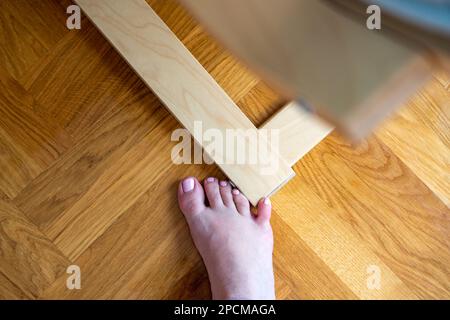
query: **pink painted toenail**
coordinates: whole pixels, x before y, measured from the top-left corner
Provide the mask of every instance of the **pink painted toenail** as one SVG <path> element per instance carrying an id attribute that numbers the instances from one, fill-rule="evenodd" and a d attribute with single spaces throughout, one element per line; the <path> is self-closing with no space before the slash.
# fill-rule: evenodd
<path id="1" fill-rule="evenodd" d="M 233 189 L 232 192 L 234 195 L 239 195 L 239 193 L 240 193 L 238 189 Z"/>
<path id="2" fill-rule="evenodd" d="M 216 179 L 212 177 L 208 177 L 207 180 L 207 182 L 211 183 L 209 182 L 214 182 L 215 180 Z"/>
<path id="3" fill-rule="evenodd" d="M 182 186 L 183 192 L 189 192 L 193 190 L 194 188 L 194 179 L 190 177 L 182 181 Z"/>
<path id="4" fill-rule="evenodd" d="M 227 186 L 227 182 L 225 181 L 220 181 L 220 186 L 225 187 Z"/>
<path id="5" fill-rule="evenodd" d="M 271 203 L 270 199 L 269 198 L 265 198 L 264 200 L 264 204 L 266 205 L 270 205 Z"/>

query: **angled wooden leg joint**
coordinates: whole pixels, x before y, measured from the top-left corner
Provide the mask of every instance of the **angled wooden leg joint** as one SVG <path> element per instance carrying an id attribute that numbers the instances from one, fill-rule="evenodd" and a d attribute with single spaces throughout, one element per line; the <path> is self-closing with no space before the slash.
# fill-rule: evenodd
<path id="1" fill-rule="evenodd" d="M 258 130 L 185 47 L 144 0 L 75 0 L 96 26 L 142 79 L 203 148 L 203 142 L 194 129 L 195 121 L 201 121 L 205 130 L 211 129 L 218 130 L 225 136 L 225 132 L 230 129 L 241 130 Z M 276 159 L 277 165 L 273 172 L 264 173 L 264 166 L 260 162 L 241 164 L 228 164 L 216 153 L 207 153 L 250 201 L 254 206 L 263 197 L 270 196 L 294 176 L 291 165 L 329 133 L 330 128 L 315 121 L 296 104 L 289 104 L 262 128 L 267 129 L 276 129 L 280 131 L 281 150 L 273 150 L 271 144 L 266 141 L 267 157 Z M 260 148 L 256 159 L 261 159 Z M 245 145 L 237 148 L 247 148 Z"/>

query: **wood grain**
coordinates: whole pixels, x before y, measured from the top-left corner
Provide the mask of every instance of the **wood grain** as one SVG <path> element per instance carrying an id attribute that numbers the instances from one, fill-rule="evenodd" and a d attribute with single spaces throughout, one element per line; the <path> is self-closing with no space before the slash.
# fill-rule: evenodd
<path id="1" fill-rule="evenodd" d="M 65 16 L 65 9 L 70 2 L 65 0 L 50 0 L 44 1 L 22 0 L 16 1 L 1 1 L 0 6 L 0 63 L 11 76 L 18 79 L 26 73 L 29 68 L 33 66 L 52 49 L 61 38 L 70 31 L 65 26 L 66 14 Z M 22 12 L 29 12 L 25 17 Z"/>
<path id="2" fill-rule="evenodd" d="M 82 19 L 82 29 L 61 34 L 61 38 L 46 42 L 51 35 L 39 19 L 30 19 L 26 0 L 4 0 L 0 6 L 18 6 L 13 15 L 0 14 L 0 25 L 25 24 L 31 32 L 23 39 L 10 28 L 0 29 L 9 39 L 6 46 L 16 43 L 48 43 L 45 55 L 11 54 L 8 61 L 0 59 L 1 99 L 6 102 L 0 106 L 6 128 L 0 136 L 2 171 L 0 178 L 0 297 L 16 299 L 117 298 L 210 299 L 209 282 L 200 258 L 190 238 L 188 227 L 176 203 L 176 185 L 185 175 L 225 178 L 218 167 L 213 165 L 175 165 L 170 160 L 170 135 L 179 124 L 86 18 Z M 444 200 L 448 198 L 445 157 L 449 154 L 448 105 L 448 73 L 441 72 L 434 74 L 434 80 L 415 96 L 371 137 L 359 145 L 350 144 L 334 132 L 329 135 L 294 166 L 297 176 L 272 198 L 274 209 L 272 223 L 275 239 L 274 257 L 277 297 L 281 299 L 448 298 L 450 294 L 449 210 Z M 150 0 L 150 4 L 183 42 L 189 46 L 224 89 L 257 127 L 266 122 L 286 101 L 262 81 L 254 82 L 226 51 L 210 39 L 178 3 L 172 0 Z M 65 270 L 68 263 L 81 266 L 82 290 L 67 290 Z M 380 290 L 367 290 L 367 264 L 380 265 L 382 273 Z M 45 17 L 59 14 L 49 2 L 40 1 L 40 14 Z M 17 48 L 1 47 L 3 51 L 16 52 Z M 245 81 L 237 82 L 235 73 L 243 76 Z M 31 170 L 33 175 L 21 175 Z"/>
<path id="3" fill-rule="evenodd" d="M 335 135 L 331 135 L 307 155 L 297 165 L 298 172 L 308 189 L 314 192 L 333 209 L 342 220 L 350 222 L 352 227 L 359 238 L 364 240 L 384 262 L 418 297 L 433 298 L 449 295 L 448 264 L 450 219 L 449 210 L 389 149 L 374 138 L 356 147 L 350 145 Z M 437 281 L 425 280 L 431 272 Z M 388 237 L 391 241 L 387 247 L 384 237 Z"/>
<path id="4" fill-rule="evenodd" d="M 333 271 L 359 299 L 407 299 L 416 298 L 416 296 L 381 259 L 368 248 L 351 232 L 346 222 L 334 218 L 333 209 L 326 205 L 310 190 L 309 186 L 296 180 L 285 186 L 291 192 L 276 194 L 273 201 L 283 220 L 293 228 L 297 234 Z M 378 290 L 373 290 L 367 287 L 367 268 L 371 265 L 375 265 L 380 268 L 383 279 L 382 287 Z M 306 201 L 300 199 L 307 199 Z"/>
<path id="5" fill-rule="evenodd" d="M 278 111 L 275 115 L 264 124 L 261 128 L 267 130 L 279 130 L 280 139 L 279 152 L 286 162 L 292 166 L 313 148 L 333 130 L 332 126 L 324 122 L 309 112 L 300 104 L 296 102 L 291 102 Z"/>
<path id="6" fill-rule="evenodd" d="M 93 134 L 88 136 L 62 157 L 51 167 L 25 188 L 13 201 L 26 213 L 28 217 L 42 229 L 46 231 L 53 230 L 53 237 L 63 231 L 67 223 L 71 223 L 71 219 L 81 214 L 81 212 L 72 207 L 77 203 L 84 204 L 81 200 L 87 192 L 91 192 L 99 179 L 115 173 L 111 166 L 121 159 L 125 162 L 129 161 L 130 152 L 139 142 L 148 137 L 152 130 L 169 115 L 155 98 L 147 93 L 143 96 L 137 96 L 135 102 L 129 104 L 127 108 L 111 117 L 105 124 L 97 128 Z M 100 189 L 110 187 L 110 182 L 99 185 Z M 161 143 L 167 143 L 171 139 L 163 139 Z M 150 145 L 150 150 L 158 151 Z M 131 167 L 136 163 L 129 163 Z M 78 188 L 71 188 L 75 184 Z M 170 152 L 169 159 L 163 158 L 170 161 Z"/>
<path id="7" fill-rule="evenodd" d="M 121 1 L 91 1 L 79 0 L 77 2 L 101 31 L 160 99 L 191 134 L 198 143 L 203 146 L 202 133 L 194 130 L 194 123 L 201 120 L 204 131 L 211 129 L 218 130 L 225 136 L 226 130 L 256 129 L 253 125 L 219 86 L 160 19 L 152 9 L 142 0 L 135 0 L 125 3 Z M 227 175 L 241 190 L 254 206 L 262 198 L 271 194 L 292 177 L 293 172 L 267 143 L 268 159 L 277 158 L 278 164 L 273 173 L 267 173 L 261 161 L 251 164 L 247 161 L 243 164 L 233 164 L 219 151 L 208 155 L 217 162 Z M 241 133 L 245 144 L 237 146 L 244 154 L 251 142 Z M 258 147 L 258 155 L 257 159 L 262 159 L 262 150 Z M 212 113 L 217 108 L 221 113 Z"/>
<path id="8" fill-rule="evenodd" d="M 450 190 L 450 91 L 448 87 L 450 76 L 442 74 L 440 82 L 436 80 L 431 81 L 422 91 L 394 116 L 392 120 L 386 123 L 376 134 L 389 148 L 395 152 L 398 156 L 446 205 L 450 207 L 450 199 L 448 190 Z"/>
<path id="9" fill-rule="evenodd" d="M 82 30 L 70 33 L 56 45 L 52 51 L 41 60 L 39 64 L 34 65 L 21 80 L 25 87 L 35 98 L 40 105 L 38 112 L 51 117 L 71 135 L 74 140 L 79 140 L 110 116 L 134 101 L 138 97 L 149 93 L 137 76 L 120 56 L 103 38 L 96 28 L 85 19 Z M 87 59 L 73 58 L 85 56 Z M 79 72 L 80 68 L 87 72 Z M 122 83 L 127 83 L 126 87 Z"/>
<path id="10" fill-rule="evenodd" d="M 47 233 L 60 249 L 72 259 L 78 257 L 112 222 L 144 193 L 150 182 L 165 174 L 164 162 L 169 162 L 171 145 L 164 139 L 165 132 L 155 132 L 151 132 L 106 170 L 95 182 L 85 194 L 71 207 L 48 229 Z M 166 156 L 156 156 L 161 153 Z M 167 118 L 164 122 L 169 121 Z"/>
<path id="11" fill-rule="evenodd" d="M 71 263 L 42 232 L 40 232 L 36 226 L 28 221 L 19 210 L 6 200 L 0 200 L 0 289 L 0 298 L 37 298 L 42 292 L 47 287 L 55 281 L 66 269 Z"/>
<path id="12" fill-rule="evenodd" d="M 274 264 L 275 272 L 282 280 L 289 289 L 285 298 L 292 299 L 358 299 L 358 295 L 354 293 L 328 265 L 297 233 L 292 227 L 292 223 L 286 222 L 282 212 L 283 208 L 279 208 L 273 215 L 271 223 L 274 230 L 275 245 L 274 254 Z M 277 298 L 282 298 L 280 291 L 277 289 Z M 303 212 L 299 211 L 295 214 L 300 214 Z"/>
<path id="13" fill-rule="evenodd" d="M 86 290 L 69 292 L 57 283 L 46 292 L 45 298 L 92 298 L 96 297 L 109 298 L 159 298 L 181 294 L 174 287 L 176 283 L 187 277 L 200 261 L 200 257 L 193 246 L 187 226 L 182 215 L 178 210 L 176 200 L 176 194 L 170 191 L 176 186 L 176 181 L 167 178 L 166 174 L 152 181 L 148 181 L 148 190 L 139 197 L 102 236 L 97 239 L 76 261 L 86 273 Z M 217 175 L 218 170 L 212 166 L 196 165 L 187 169 L 182 166 L 172 166 L 171 170 L 178 176 L 193 175 L 202 178 L 208 175 Z M 103 274 L 106 268 L 110 276 L 106 278 Z M 209 290 L 203 294 L 203 298 L 209 297 Z M 137 259 L 127 259 L 131 255 Z"/>
<path id="14" fill-rule="evenodd" d="M 0 155 L 0 188 L 8 197 L 13 198 L 34 178 L 38 176 L 45 168 L 56 160 L 72 144 L 69 136 L 62 128 L 39 116 L 34 110 L 38 107 L 33 98 L 18 82 L 1 71 L 0 66 L 0 147 L 2 151 Z"/>
<path id="15" fill-rule="evenodd" d="M 242 99 L 238 101 L 238 105 L 248 118 L 259 128 L 271 117 L 279 111 L 283 106 L 287 104 L 287 100 L 283 98 L 269 86 L 261 80 L 257 85 L 252 88 Z"/>
<path id="16" fill-rule="evenodd" d="M 201 28 L 198 26 L 183 39 L 183 44 L 195 57 L 215 80 L 230 98 L 234 101 L 238 101 L 246 95 L 259 81 L 253 74 L 226 51 Z"/>

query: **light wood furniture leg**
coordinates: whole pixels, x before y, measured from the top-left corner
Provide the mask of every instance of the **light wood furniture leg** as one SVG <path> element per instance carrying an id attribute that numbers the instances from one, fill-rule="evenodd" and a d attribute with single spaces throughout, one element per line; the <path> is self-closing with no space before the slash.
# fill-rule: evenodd
<path id="1" fill-rule="evenodd" d="M 93 22 L 136 72 L 173 114 L 202 146 L 201 132 L 194 131 L 195 121 L 201 121 L 203 131 L 210 129 L 219 130 L 224 137 L 227 129 L 244 130 L 256 130 L 256 128 L 170 30 L 144 0 L 76 0 L 80 6 Z M 269 195 L 294 176 L 294 172 L 274 150 L 270 150 L 270 144 L 268 144 L 269 158 L 277 160 L 277 170 L 273 173 L 268 173 L 267 168 L 259 161 L 255 164 L 227 164 L 226 155 L 216 153 L 208 155 L 241 190 L 254 206 L 263 197 Z M 236 146 L 242 150 L 248 150 L 250 141 L 243 135 L 244 144 Z"/>
<path id="2" fill-rule="evenodd" d="M 220 131 L 224 137 L 227 129 L 242 130 L 254 130 L 257 134 L 257 129 L 184 46 L 144 0 L 75 0 L 91 20 L 143 80 L 190 133 L 203 148 L 201 133 L 195 130 L 195 121 L 201 121 L 204 130 L 212 129 Z M 301 109 L 300 105 L 292 103 L 285 107 L 271 120 L 262 127 L 266 129 L 277 129 L 280 133 L 281 150 L 271 150 L 271 144 L 267 142 L 268 158 L 276 160 L 278 170 L 269 174 L 265 165 L 259 161 L 255 164 L 228 164 L 223 162 L 227 155 L 215 153 L 208 153 L 208 155 L 246 196 L 254 206 L 262 197 L 269 196 L 295 175 L 290 167 L 300 158 L 328 134 L 331 128 L 318 121 Z M 248 136 L 244 135 L 242 140 L 244 144 L 236 146 L 242 150 L 249 150 L 250 144 Z M 258 159 L 263 155 L 259 154 Z"/>
<path id="3" fill-rule="evenodd" d="M 298 102 L 291 102 L 282 108 L 260 128 L 267 129 L 276 129 L 280 130 L 280 144 L 279 152 L 287 163 L 292 166 L 313 148 L 333 130 L 333 127 L 326 123 L 307 111 Z"/>

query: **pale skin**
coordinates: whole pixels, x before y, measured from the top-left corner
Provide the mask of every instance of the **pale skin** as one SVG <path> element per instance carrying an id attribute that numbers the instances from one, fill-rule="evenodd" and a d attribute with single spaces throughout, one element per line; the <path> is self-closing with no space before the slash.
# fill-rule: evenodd
<path id="1" fill-rule="evenodd" d="M 187 177 L 180 182 L 178 189 L 178 200 L 180 208 L 186 218 L 194 243 L 202 258 L 207 270 L 211 286 L 211 290 L 213 299 L 275 299 L 274 280 L 272 257 L 273 249 L 273 233 L 270 225 L 271 205 L 268 198 L 262 199 L 258 204 L 256 216 L 251 213 L 249 201 L 237 189 L 233 189 L 229 182 L 210 177 L 204 180 L 203 185 L 194 177 Z"/>

